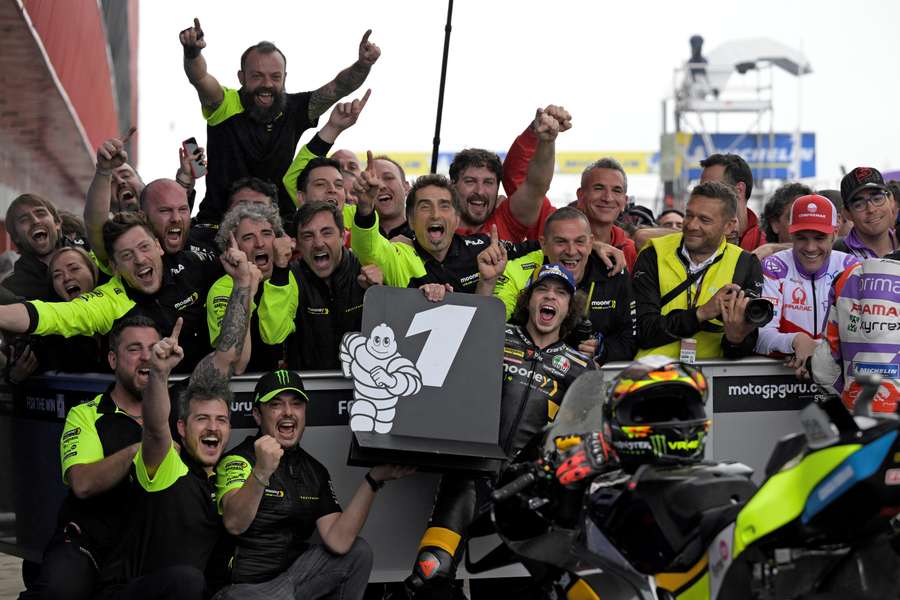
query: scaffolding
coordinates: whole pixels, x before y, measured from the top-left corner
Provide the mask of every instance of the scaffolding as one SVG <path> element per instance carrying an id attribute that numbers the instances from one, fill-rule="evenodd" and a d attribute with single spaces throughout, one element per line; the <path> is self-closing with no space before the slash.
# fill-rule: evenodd
<path id="1" fill-rule="evenodd" d="M 809 63 L 801 53 L 771 40 L 755 39 L 729 42 L 714 50 L 704 62 L 687 62 L 673 70 L 672 95 L 662 100 L 662 124 L 660 171 L 664 193 L 664 207 L 683 208 L 690 183 L 688 173 L 697 157 L 688 155 L 688 140 L 695 136 L 702 141 L 703 157 L 715 153 L 729 153 L 752 137 L 756 149 L 772 149 L 775 145 L 775 115 L 774 106 L 775 70 L 781 69 L 797 77 L 799 91 L 800 75 L 811 72 Z M 760 204 L 766 180 L 775 179 L 772 161 L 764 160 L 754 166 L 755 179 L 753 204 Z M 724 120 L 728 133 L 737 133 L 725 147 L 714 142 L 713 135 L 720 132 Z M 792 159 L 791 178 L 800 178 L 800 151 L 795 151 Z M 798 114 L 794 137 L 795 148 L 800 149 L 800 96 L 798 91 Z"/>

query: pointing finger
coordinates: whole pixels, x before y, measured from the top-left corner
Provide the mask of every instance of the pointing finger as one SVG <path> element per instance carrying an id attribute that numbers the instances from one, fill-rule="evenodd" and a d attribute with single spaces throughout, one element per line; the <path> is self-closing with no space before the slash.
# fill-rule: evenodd
<path id="1" fill-rule="evenodd" d="M 366 170 L 369 171 L 373 171 L 374 169 L 374 159 L 373 154 L 371 150 L 367 150 L 367 165 Z"/>
<path id="2" fill-rule="evenodd" d="M 177 343 L 183 324 L 183 320 L 180 316 L 176 321 L 171 334 L 169 337 Z"/>
<path id="3" fill-rule="evenodd" d="M 364 95 L 360 101 L 359 108 L 360 110 L 364 107 L 368 100 L 370 96 L 372 91 L 370 87 Z"/>
<path id="4" fill-rule="evenodd" d="M 361 44 L 366 44 L 368 41 L 370 34 L 371 36 L 372 30 L 368 29 L 364 34 L 361 41 Z"/>
<path id="5" fill-rule="evenodd" d="M 198 18 L 194 17 L 194 29 L 196 30 L 197 34 L 197 38 L 198 40 L 203 38 L 203 32 Z"/>
<path id="6" fill-rule="evenodd" d="M 136 127 L 132 126 L 133 127 L 130 127 L 126 133 L 121 136 L 121 143 L 124 145 L 136 131 Z"/>
<path id="7" fill-rule="evenodd" d="M 491 246 L 499 245 L 499 239 L 497 227 L 495 223 L 491 225 L 490 242 Z"/>
<path id="8" fill-rule="evenodd" d="M 233 231 L 230 235 L 229 246 L 229 248 L 237 249 L 238 245 L 235 237 Z"/>

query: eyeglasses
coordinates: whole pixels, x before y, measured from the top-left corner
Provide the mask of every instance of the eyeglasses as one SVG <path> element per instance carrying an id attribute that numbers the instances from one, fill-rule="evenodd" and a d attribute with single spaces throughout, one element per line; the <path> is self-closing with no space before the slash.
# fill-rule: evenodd
<path id="1" fill-rule="evenodd" d="M 868 203 L 875 207 L 880 207 L 885 203 L 888 197 L 888 194 L 884 192 L 880 192 L 866 197 L 859 197 L 852 199 L 847 205 L 851 212 L 859 212 L 864 211 Z"/>

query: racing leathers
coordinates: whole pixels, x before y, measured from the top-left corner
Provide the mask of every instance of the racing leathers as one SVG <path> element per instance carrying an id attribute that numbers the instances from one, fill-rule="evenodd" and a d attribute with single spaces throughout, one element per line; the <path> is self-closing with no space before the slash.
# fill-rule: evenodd
<path id="1" fill-rule="evenodd" d="M 524 327 L 507 324 L 504 343 L 499 442 L 508 458 L 513 458 L 549 422 L 554 419 L 567 389 L 578 376 L 596 367 L 592 360 L 559 340 L 542 349 L 534 343 Z M 435 584 L 446 585 L 452 580 L 464 546 L 462 541 L 469 526 L 486 504 L 492 481 L 485 477 L 475 479 L 447 473 L 441 478 L 428 528 L 420 541 L 418 555 L 411 575 L 406 584 L 414 590 Z"/>
<path id="2" fill-rule="evenodd" d="M 900 260 L 885 259 L 866 260 L 850 267 L 836 279 L 832 291 L 832 300 L 825 332 L 825 340 L 816 347 L 811 363 L 813 379 L 834 393 L 840 393 L 846 406 L 853 407 L 860 388 L 851 381 L 855 374 L 876 374 L 893 379 L 900 379 Z M 874 411 L 893 413 L 896 409 L 896 401 L 877 393 L 872 405 Z M 900 258 L 900 252 L 889 256 Z"/>
<path id="3" fill-rule="evenodd" d="M 599 257 L 593 251 L 589 256 L 583 275 L 576 287 L 588 295 L 585 316 L 590 323 L 590 335 L 600 341 L 595 357 L 598 363 L 629 360 L 633 358 L 637 350 L 637 332 L 635 304 L 632 292 L 630 276 L 625 271 L 611 277 Z M 542 250 L 536 250 L 516 260 L 510 261 L 498 281 L 494 294 L 504 302 L 507 320 L 511 317 L 520 293 L 527 288 L 537 269 L 548 262 Z M 585 339 L 573 339 L 579 334 L 578 329 L 568 336 L 567 342 L 575 347 Z"/>
<path id="4" fill-rule="evenodd" d="M 773 319 L 765 326 L 759 329 L 759 336 L 755 351 L 760 354 L 793 355 L 793 339 L 799 333 L 804 333 L 815 339 L 822 337 L 829 304 L 829 295 L 834 280 L 849 266 L 858 262 L 854 256 L 838 251 L 832 251 L 819 269 L 813 273 L 807 272 L 797 260 L 793 249 L 787 249 L 769 256 L 762 261 L 764 280 L 762 296 L 772 302 L 774 309 Z"/>

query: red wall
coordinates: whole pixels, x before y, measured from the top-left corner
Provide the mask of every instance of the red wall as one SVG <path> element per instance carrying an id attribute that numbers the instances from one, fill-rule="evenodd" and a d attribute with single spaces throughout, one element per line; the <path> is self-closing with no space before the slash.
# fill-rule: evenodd
<path id="1" fill-rule="evenodd" d="M 97 0 L 23 0 L 24 7 L 40 37 L 55 71 L 71 102 L 85 130 L 92 148 L 98 147 L 105 139 L 117 135 L 117 118 L 102 14 Z"/>

